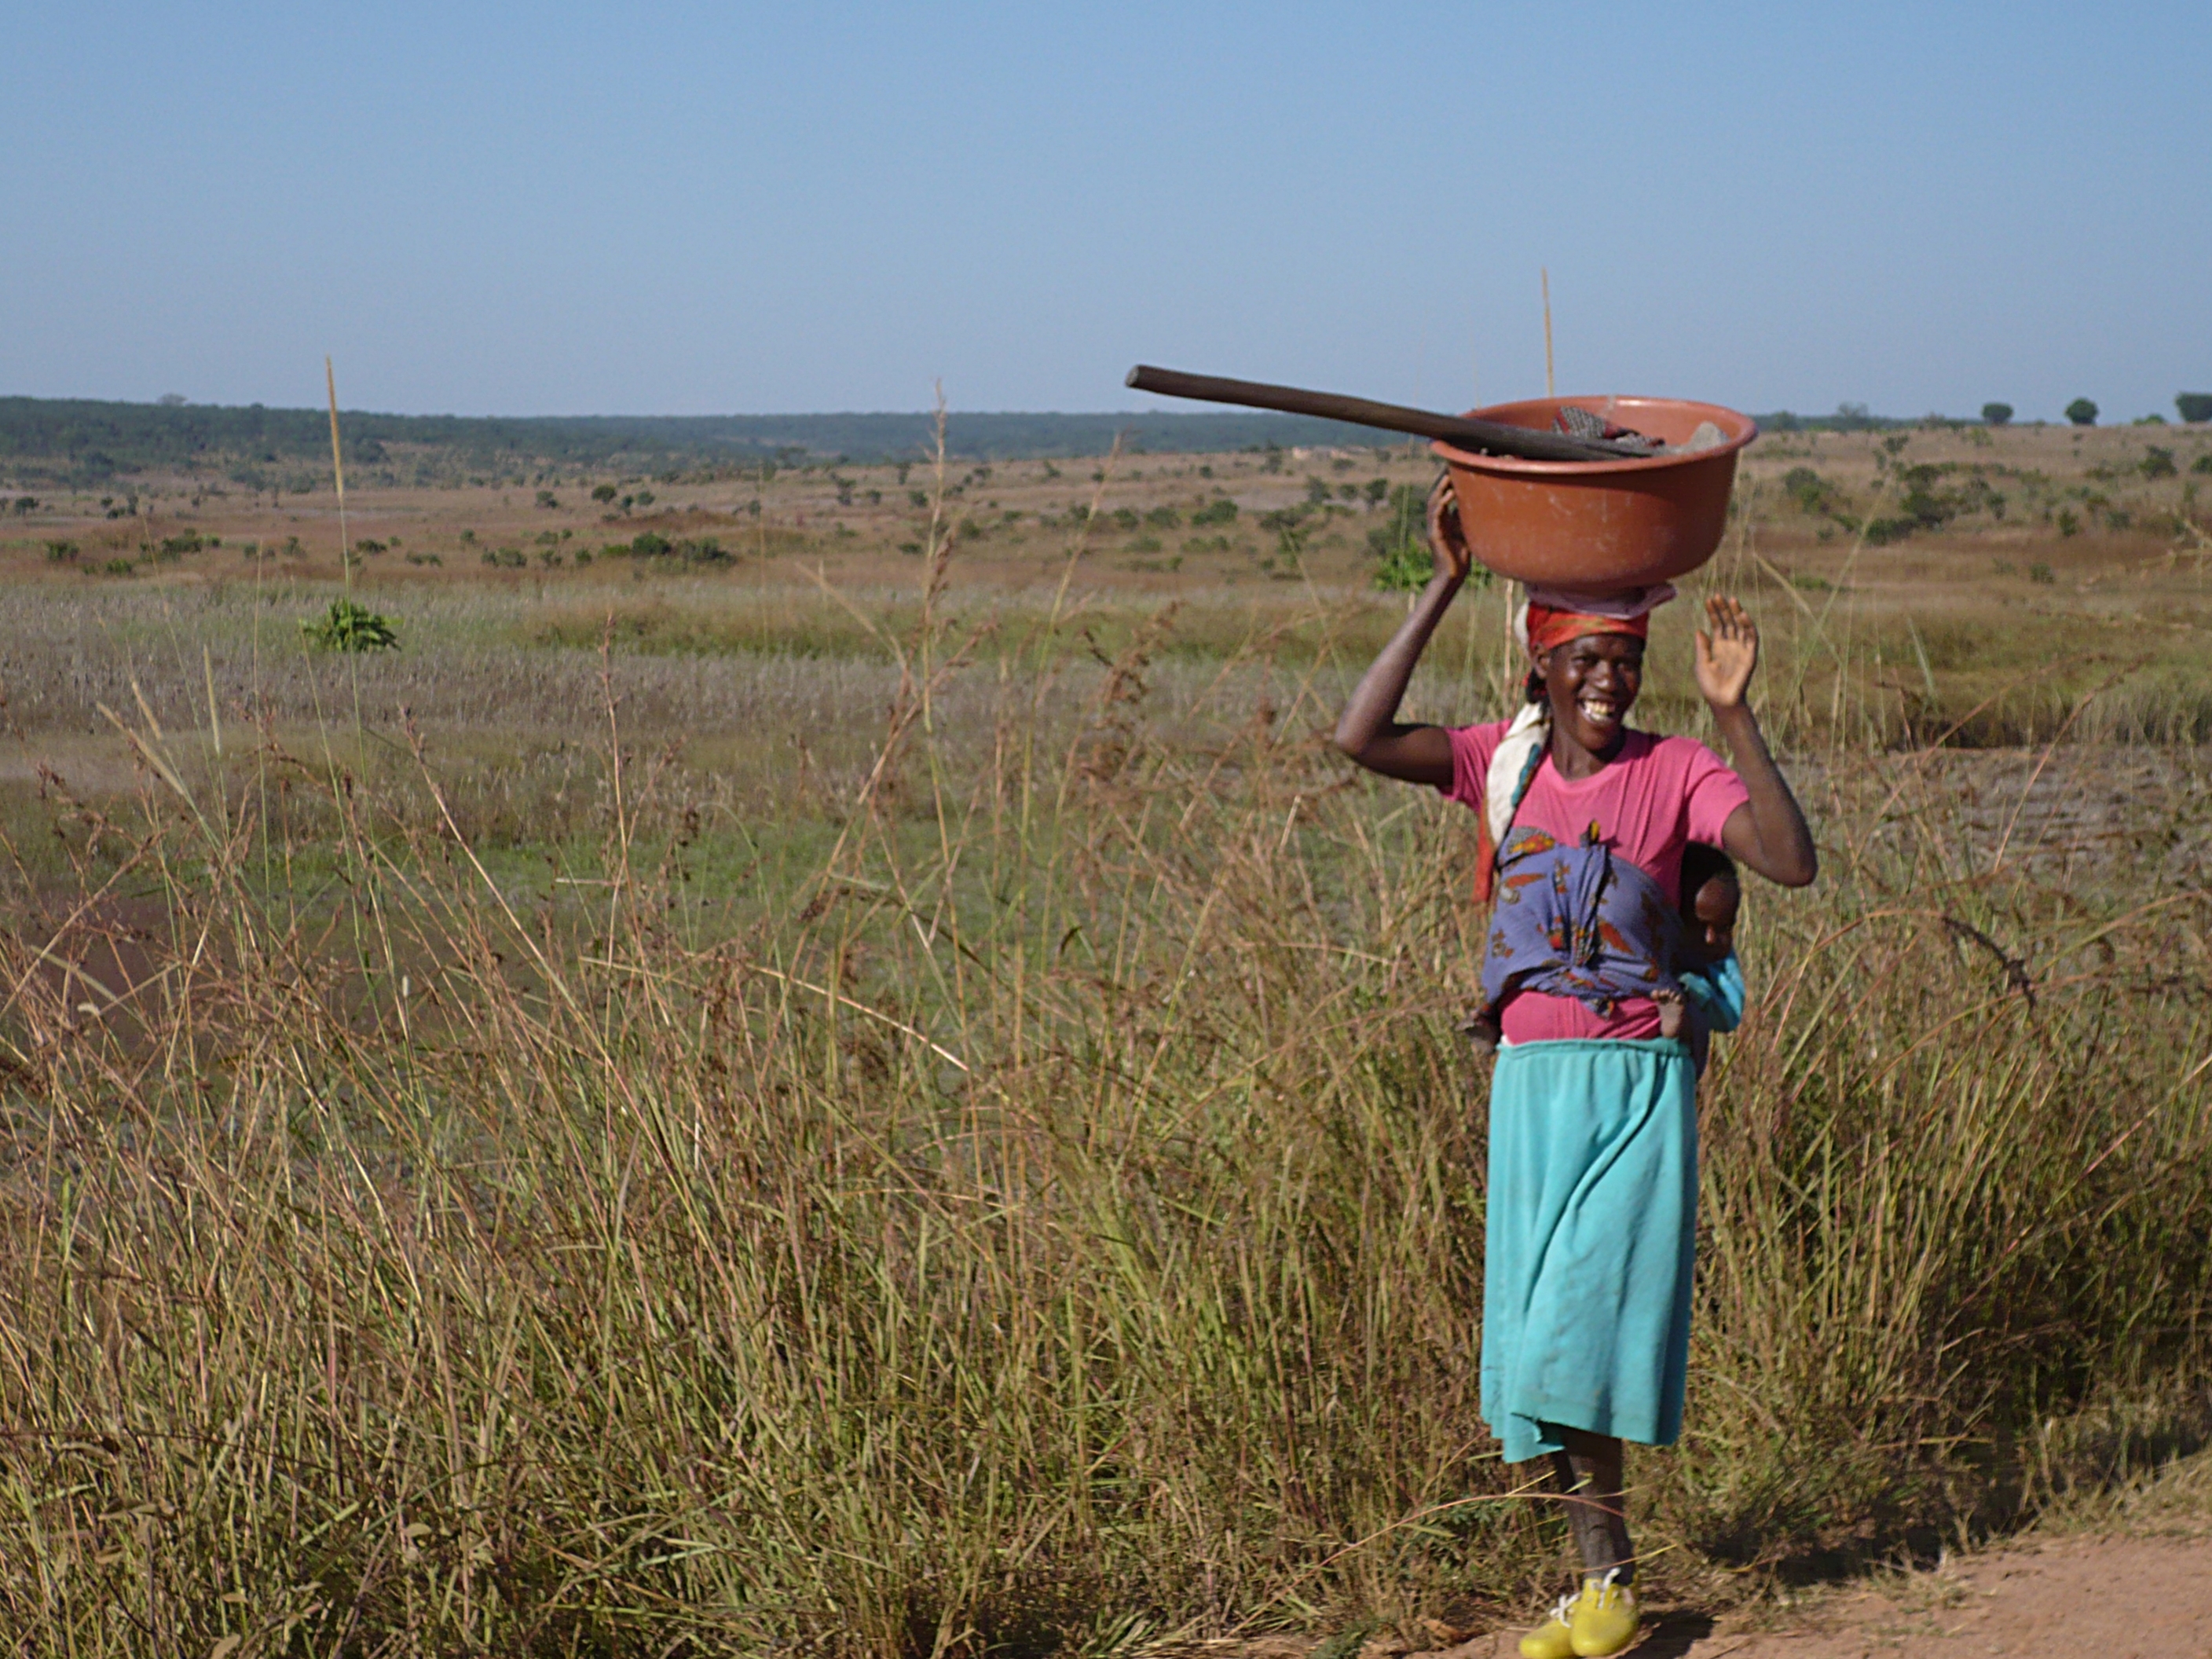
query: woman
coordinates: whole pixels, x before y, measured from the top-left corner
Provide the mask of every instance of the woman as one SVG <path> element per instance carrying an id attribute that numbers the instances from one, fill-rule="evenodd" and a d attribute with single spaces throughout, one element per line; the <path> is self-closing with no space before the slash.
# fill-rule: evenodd
<path id="1" fill-rule="evenodd" d="M 1481 1383 L 1482 1413 L 1512 1462 L 1548 1455 L 1568 1502 L 1584 1571 L 1581 1590 L 1521 1640 L 1526 1659 L 1613 1655 L 1638 1629 L 1622 1478 L 1622 1440 L 1671 1444 L 1680 1429 L 1686 1357 L 1697 1172 L 1694 1071 L 1686 1046 L 1661 1035 L 1653 991 L 1671 988 L 1674 916 L 1686 844 L 1717 844 L 1752 871 L 1789 887 L 1814 880 L 1817 858 L 1803 816 L 1768 750 L 1745 694 L 1758 659 L 1756 629 L 1734 599 L 1712 598 L 1696 647 L 1696 677 L 1735 766 L 1691 739 L 1632 732 L 1626 722 L 1640 690 L 1650 613 L 1673 589 L 1600 598 L 1532 590 L 1526 616 L 1527 703 L 1512 721 L 1456 729 L 1400 723 L 1396 711 L 1419 656 L 1468 574 L 1471 560 L 1448 484 L 1440 483 L 1428 509 L 1436 574 L 1352 696 L 1334 736 L 1345 755 L 1382 775 L 1431 786 L 1479 813 L 1477 895 L 1497 894 L 1485 960 L 1485 1000 L 1504 1036 L 1492 1073 Z"/>

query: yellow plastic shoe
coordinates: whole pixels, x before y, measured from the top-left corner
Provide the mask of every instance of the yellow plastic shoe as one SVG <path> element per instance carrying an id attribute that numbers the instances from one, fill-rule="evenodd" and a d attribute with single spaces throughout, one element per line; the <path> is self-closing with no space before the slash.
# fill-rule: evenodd
<path id="1" fill-rule="evenodd" d="M 1574 1597 L 1562 1597 L 1545 1622 L 1521 1637 L 1517 1648 L 1523 1659 L 1574 1659 L 1575 1653 L 1569 1621 L 1576 1604 Z"/>
<path id="2" fill-rule="evenodd" d="M 1640 1621 L 1631 1587 L 1615 1583 L 1620 1570 L 1616 1567 L 1600 1580 L 1586 1580 L 1568 1618 L 1571 1652 L 1580 1659 L 1601 1659 L 1623 1651 L 1636 1637 Z"/>

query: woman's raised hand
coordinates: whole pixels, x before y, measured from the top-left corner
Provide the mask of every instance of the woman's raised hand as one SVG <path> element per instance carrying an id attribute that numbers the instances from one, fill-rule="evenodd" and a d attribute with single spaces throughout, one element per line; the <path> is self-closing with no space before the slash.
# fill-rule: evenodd
<path id="1" fill-rule="evenodd" d="M 1751 617 L 1733 596 L 1709 596 L 1706 604 L 1707 629 L 1696 633 L 1695 673 L 1700 692 L 1716 711 L 1741 707 L 1758 659 L 1758 634 Z"/>
<path id="2" fill-rule="evenodd" d="M 1449 576 L 1454 581 L 1464 580 L 1471 568 L 1472 556 L 1466 541 L 1449 473 L 1441 476 L 1429 495 L 1426 510 L 1427 537 L 1437 574 Z"/>

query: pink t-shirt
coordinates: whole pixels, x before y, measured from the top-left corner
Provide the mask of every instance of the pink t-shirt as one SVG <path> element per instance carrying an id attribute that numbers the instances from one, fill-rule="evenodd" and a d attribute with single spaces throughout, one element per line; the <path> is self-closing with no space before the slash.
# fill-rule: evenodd
<path id="1" fill-rule="evenodd" d="M 1669 896 L 1677 892 L 1685 845 L 1692 841 L 1718 847 L 1727 818 L 1749 799 L 1742 781 L 1713 752 L 1692 738 L 1630 732 L 1616 757 L 1587 779 L 1571 782 L 1559 776 L 1548 751 L 1541 761 L 1513 822 L 1542 829 L 1563 842 L 1576 842 L 1593 821 L 1613 853 L 1640 866 Z M 1508 999 L 1501 1015 L 1502 1035 L 1510 1042 L 1570 1038 L 1640 1039 L 1658 1036 L 1657 1009 L 1648 999 L 1624 1000 L 1607 1019 L 1573 999 L 1524 991 Z M 1504 721 L 1449 730 L 1455 781 L 1443 794 L 1479 811 L 1490 760 L 1509 727 Z"/>

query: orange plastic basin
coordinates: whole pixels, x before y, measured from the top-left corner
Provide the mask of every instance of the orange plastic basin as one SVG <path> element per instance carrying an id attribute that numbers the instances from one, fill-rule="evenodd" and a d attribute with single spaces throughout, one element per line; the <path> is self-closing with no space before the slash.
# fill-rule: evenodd
<path id="1" fill-rule="evenodd" d="M 1577 404 L 1618 424 L 1674 444 L 1686 442 L 1702 422 L 1711 422 L 1723 434 L 1723 442 L 1696 453 L 1599 462 L 1547 462 L 1473 454 L 1439 441 L 1431 446 L 1449 471 L 1468 543 L 1475 558 L 1496 573 L 1519 580 L 1601 592 L 1618 592 L 1661 582 L 1694 570 L 1713 555 L 1723 532 L 1738 454 L 1758 434 L 1756 422 L 1740 412 L 1702 402 L 1633 397 L 1573 397 L 1525 400 L 1468 411 L 1474 418 L 1549 431 L 1562 404 Z"/>

